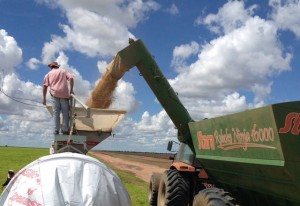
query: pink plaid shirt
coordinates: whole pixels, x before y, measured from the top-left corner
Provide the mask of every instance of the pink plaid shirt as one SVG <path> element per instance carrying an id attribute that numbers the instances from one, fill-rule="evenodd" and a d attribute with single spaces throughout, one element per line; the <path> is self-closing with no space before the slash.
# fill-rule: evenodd
<path id="1" fill-rule="evenodd" d="M 69 98 L 70 96 L 69 92 L 68 85 L 67 81 L 72 78 L 73 78 L 73 75 L 65 70 L 64 69 L 56 68 L 52 68 L 51 71 L 46 74 L 44 78 L 44 86 L 50 87 L 50 92 L 54 97 L 63 98 Z"/>

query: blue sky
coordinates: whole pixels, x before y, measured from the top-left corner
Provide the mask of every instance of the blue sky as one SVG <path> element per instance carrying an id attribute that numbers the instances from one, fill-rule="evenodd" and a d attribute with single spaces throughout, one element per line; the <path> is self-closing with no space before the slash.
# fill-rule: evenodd
<path id="1" fill-rule="evenodd" d="M 84 102 L 89 96 L 89 92 L 93 90 L 96 81 L 100 78 L 106 67 L 116 53 L 128 45 L 128 38 L 142 39 L 185 106 L 195 120 L 223 115 L 274 103 L 298 100 L 299 74 L 300 30 L 300 2 L 295 0 L 244 1 L 196 0 L 169 0 L 165 1 L 139 0 L 90 0 L 86 1 L 74 0 L 0 0 L 0 83 L 1 87 L 0 100 L 0 145 L 40 147 L 48 147 L 52 140 L 52 123 L 46 110 L 41 106 L 42 98 L 42 84 L 44 76 L 49 70 L 46 65 L 53 60 L 57 61 L 66 69 L 75 74 L 75 92 Z M 166 152 L 167 140 L 176 140 L 176 132 L 174 126 L 137 70 L 133 68 L 121 79 L 115 92 L 115 101 L 110 108 L 127 110 L 127 114 L 114 131 L 116 135 L 105 140 L 97 149 Z M 22 104 L 7 97 L 7 95 L 16 99 L 27 104 Z"/>

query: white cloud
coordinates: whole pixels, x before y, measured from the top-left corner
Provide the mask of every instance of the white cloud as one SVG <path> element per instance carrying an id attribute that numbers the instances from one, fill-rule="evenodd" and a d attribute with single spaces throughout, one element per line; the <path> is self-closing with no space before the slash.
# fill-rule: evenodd
<path id="1" fill-rule="evenodd" d="M 118 22 L 127 27 L 135 27 L 139 22 L 144 20 L 148 18 L 147 15 L 149 12 L 158 10 L 161 6 L 153 0 L 141 1 L 143 0 L 133 0 L 129 1 L 123 0 L 104 0 L 100 1 L 96 0 L 91 0 L 87 2 L 84 2 L 80 0 L 55 0 L 55 4 L 60 7 L 64 10 L 68 11 L 79 8 L 98 14 L 100 16 L 105 16 L 109 18 L 107 20 L 113 19 Z M 39 2 L 44 2 L 48 4 L 53 6 L 53 1 L 43 0 L 39 0 Z"/>
<path id="2" fill-rule="evenodd" d="M 4 79 L 4 84 L 2 92 L 0 94 L 0 112 L 2 115 L 3 120 L 6 123 L 0 127 L 1 132 L 3 129 L 7 131 L 6 137 L 9 137 L 11 135 L 15 138 L 25 138 L 33 134 L 39 135 L 40 138 L 49 136 L 51 132 L 52 126 L 50 119 L 51 118 L 46 109 L 42 106 L 41 101 L 42 91 L 42 87 L 34 84 L 30 82 L 24 82 L 20 80 L 16 74 L 12 73 L 5 76 Z"/>
<path id="3" fill-rule="evenodd" d="M 175 70 L 179 72 L 184 70 L 187 66 L 187 60 L 190 56 L 198 54 L 199 52 L 200 47 L 198 43 L 194 41 L 193 40 L 190 44 L 186 44 L 178 46 L 175 47 L 173 51 L 173 58 L 171 64 L 174 68 Z"/>
<path id="4" fill-rule="evenodd" d="M 27 65 L 29 69 L 33 70 L 37 70 L 38 66 L 40 63 L 40 61 L 39 60 L 35 58 L 33 58 L 29 59 L 29 60 L 26 65 Z"/>
<path id="5" fill-rule="evenodd" d="M 136 109 L 141 105 L 136 101 L 134 96 L 136 92 L 132 84 L 124 81 L 122 79 L 118 81 L 118 84 L 116 89 L 114 92 L 114 100 L 110 108 L 115 109 L 125 110 L 129 113 L 132 113 L 136 111 Z"/>
<path id="6" fill-rule="evenodd" d="M 105 61 L 98 61 L 97 64 L 98 69 L 101 74 L 104 74 L 106 71 L 106 67 L 107 69 L 108 63 Z"/>
<path id="7" fill-rule="evenodd" d="M 92 89 L 92 86 L 89 81 L 83 79 L 83 78 L 77 69 L 69 65 L 68 60 L 69 62 L 69 58 L 62 52 L 60 52 L 59 55 L 55 61 L 56 61 L 62 66 L 59 66 L 63 69 L 65 69 L 74 75 L 74 94 L 77 96 L 84 102 L 88 99 L 90 90 Z"/>
<path id="8" fill-rule="evenodd" d="M 300 16 L 300 1 L 298 0 L 284 0 L 286 1 L 278 0 L 270 0 L 269 3 L 273 8 L 273 13 L 272 11 L 271 17 L 275 23 L 278 27 L 279 28 L 285 30 L 289 30 L 293 32 L 299 39 L 300 35 L 300 20 L 299 22 Z"/>
<path id="9" fill-rule="evenodd" d="M 168 129 L 168 125 L 170 121 L 170 120 L 165 111 L 162 111 L 156 115 L 150 116 L 149 112 L 145 111 L 142 116 L 140 121 L 137 126 L 138 130 L 152 133 L 155 132 L 159 131 L 163 131 L 166 129 Z"/>
<path id="10" fill-rule="evenodd" d="M 170 13 L 171 15 L 175 15 L 179 14 L 179 11 L 176 5 L 173 3 L 170 7 L 166 9 L 166 12 Z"/>
<path id="11" fill-rule="evenodd" d="M 183 101 L 185 106 L 188 110 L 191 116 L 194 120 L 200 120 L 206 118 L 210 118 L 225 115 L 230 113 L 234 113 L 255 107 L 251 104 L 247 105 L 246 98 L 245 96 L 241 96 L 239 93 L 235 92 L 226 95 L 221 99 L 217 101 L 217 100 L 212 99 L 190 98 L 182 98 L 182 102 Z"/>
<path id="12" fill-rule="evenodd" d="M 6 111 L 12 113 L 17 114 L 21 116 L 25 112 L 22 110 L 30 109 L 34 108 L 36 104 L 36 106 L 41 106 L 41 102 L 42 88 L 40 85 L 36 85 L 30 82 L 25 82 L 20 80 L 16 74 L 12 73 L 5 76 L 2 91 L 0 94 L 1 97 L 0 108 L 5 111 L 1 111 L 4 112 Z M 33 105 L 33 107 L 31 106 L 29 105 Z"/>
<path id="13" fill-rule="evenodd" d="M 156 2 L 152 0 L 145 1 L 139 0 L 133 0 L 131 1 L 127 1 L 129 2 L 127 6 L 127 7 L 124 8 L 123 15 L 118 16 L 117 18 L 118 18 L 120 22 L 125 21 L 124 23 L 130 27 L 134 27 L 140 22 L 148 18 L 147 14 L 152 11 L 156 11 L 156 10 L 160 9 L 160 5 Z"/>
<path id="14" fill-rule="evenodd" d="M 54 60 L 55 60 L 55 55 L 64 49 L 69 47 L 69 46 L 67 42 L 64 38 L 54 35 L 52 35 L 52 40 L 53 41 L 44 43 L 44 46 L 42 52 L 42 62 L 46 65 L 47 65 Z"/>
<path id="15" fill-rule="evenodd" d="M 13 37 L 9 36 L 5 30 L 0 30 L 0 57 L 1 67 L 0 69 L 4 69 L 3 75 L 1 80 L 0 107 L 1 113 L 6 114 L 15 114 L 21 117 L 26 111 L 34 107 L 27 105 L 30 104 L 37 105 L 36 101 L 40 102 L 41 92 L 41 87 L 34 84 L 30 82 L 24 82 L 20 80 L 18 76 L 15 72 L 15 67 L 19 65 L 22 61 L 22 52 L 21 48 L 19 48 L 17 43 Z M 26 103 L 27 104 L 21 104 L 19 101 Z M 28 102 L 28 99 L 33 100 Z"/>
<path id="16" fill-rule="evenodd" d="M 102 16 L 92 12 L 79 8 L 68 11 L 67 16 L 70 22 L 71 26 L 65 25 L 63 26 L 63 30 L 66 34 L 66 39 L 72 47 L 74 49 L 89 56 L 113 56 L 116 52 L 119 49 L 126 46 L 128 43 L 129 33 L 126 27 L 120 24 L 120 22 L 111 19 L 106 16 Z"/>
<path id="17" fill-rule="evenodd" d="M 58 0 L 54 2 L 45 0 L 39 0 L 40 3 L 44 2 L 51 6 L 56 5 L 60 7 L 65 12 L 69 25 L 62 24 L 61 27 L 66 36 L 64 37 L 53 36 L 51 42 L 45 44 L 43 51 L 43 63 L 49 62 L 59 51 L 66 49 L 71 49 L 92 57 L 96 56 L 105 57 L 111 57 L 119 50 L 127 45 L 128 45 L 128 38 L 134 38 L 134 35 L 129 32 L 128 28 L 135 27 L 140 22 L 146 19 L 149 12 L 157 10 L 160 6 L 155 2 L 150 0 L 144 2 L 140 0 L 136 0 L 128 2 L 124 1 L 95 1 L 84 2 L 77 0 Z"/>
<path id="18" fill-rule="evenodd" d="M 220 111 L 223 111 L 228 112 L 228 111 L 232 112 L 242 110 L 240 109 L 245 109 L 246 101 L 245 97 L 243 96 L 241 96 L 236 92 L 233 93 L 228 95 L 223 99 L 222 103 L 224 103 L 225 107 L 225 108 Z"/>
<path id="19" fill-rule="evenodd" d="M 177 45 L 173 51 L 173 57 L 175 57 L 184 58 L 184 59 L 189 57 L 191 54 L 195 54 L 198 53 L 199 49 L 199 44 L 197 42 L 193 41 L 192 40 L 191 44 L 187 44 L 178 46 Z"/>
<path id="20" fill-rule="evenodd" d="M 272 82 L 271 78 L 284 71 L 290 70 L 290 62 L 293 55 L 284 52 L 277 38 L 277 28 L 271 21 L 267 21 L 256 16 L 251 16 L 254 6 L 247 9 L 244 8 L 243 2 L 230 1 L 222 7 L 217 14 L 211 14 L 207 15 L 207 24 L 210 30 L 212 21 L 219 31 L 223 31 L 225 35 L 217 38 L 202 46 L 201 52 L 198 55 L 198 60 L 191 64 L 186 68 L 175 78 L 169 81 L 189 109 L 194 116 L 200 117 L 223 114 L 230 112 L 237 109 L 245 109 L 248 101 L 249 107 L 253 107 L 261 106 L 270 94 Z M 254 100 L 249 99 L 247 101 L 244 96 L 238 93 L 244 91 L 250 92 L 254 94 Z M 237 19 L 233 20 L 234 16 L 229 15 L 232 7 Z M 179 55 L 173 52 L 173 59 L 177 59 Z M 237 23 L 231 24 L 227 24 L 231 20 Z M 237 105 L 233 107 L 230 105 Z"/>
<path id="21" fill-rule="evenodd" d="M 14 72 L 14 68 L 21 63 L 22 59 L 22 52 L 21 48 L 19 48 L 16 41 L 13 37 L 8 35 L 8 34 L 4 29 L 0 29 L 0 60 L 1 64 L 0 66 L 0 70 L 4 70 L 5 75 L 6 74 L 9 73 Z"/>
<path id="22" fill-rule="evenodd" d="M 196 20 L 196 24 L 202 24 L 207 25 L 210 30 L 218 34 L 225 33 L 225 34 L 230 32 L 244 25 L 247 20 L 252 16 L 254 12 L 257 7 L 257 5 L 253 5 L 249 8 L 245 9 L 244 1 L 229 1 L 225 4 L 219 9 L 217 14 L 210 14 L 203 18 L 204 17 L 198 17 Z"/>
<path id="23" fill-rule="evenodd" d="M 165 112 L 166 111 L 162 111 L 155 115 L 151 116 L 148 111 L 145 111 L 142 116 L 139 122 L 137 122 L 127 117 L 124 118 L 117 127 L 114 132 L 116 134 L 115 137 L 110 137 L 106 140 L 97 146 L 96 149 L 103 149 L 108 148 L 126 151 L 155 152 L 167 152 L 166 148 L 168 140 L 173 140 L 177 141 L 176 136 L 177 132 L 173 124 Z"/>

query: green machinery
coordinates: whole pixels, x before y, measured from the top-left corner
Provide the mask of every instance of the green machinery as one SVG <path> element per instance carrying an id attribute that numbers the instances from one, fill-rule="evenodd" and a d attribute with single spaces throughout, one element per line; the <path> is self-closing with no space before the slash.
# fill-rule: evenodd
<path id="1" fill-rule="evenodd" d="M 151 178 L 149 188 L 149 201 L 150 205 L 170 206 L 183 205 L 281 205 L 300 205 L 300 128 L 300 102 L 289 102 L 271 105 L 230 115 L 198 121 L 193 121 L 186 109 L 182 104 L 141 40 L 131 41 L 129 46 L 120 51 L 108 67 L 112 77 L 119 79 L 131 68 L 136 66 L 177 128 L 178 132 L 178 139 L 181 143 L 179 150 L 169 169 L 162 174 L 154 173 Z M 169 142 L 170 150 L 173 142 Z"/>

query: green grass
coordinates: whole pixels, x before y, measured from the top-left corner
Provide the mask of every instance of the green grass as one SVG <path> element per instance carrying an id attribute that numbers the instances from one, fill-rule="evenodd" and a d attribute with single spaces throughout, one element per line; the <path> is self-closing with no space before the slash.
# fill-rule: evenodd
<path id="1" fill-rule="evenodd" d="M 49 154 L 49 150 L 48 149 L 36 148 L 30 148 L 10 147 L 0 147 L 0 184 L 2 185 L 6 179 L 8 170 L 12 169 L 16 172 L 17 172 L 28 164 L 42 156 L 48 155 Z M 3 189 L 2 191 L 0 187 L 0 192 L 2 193 Z"/>
<path id="2" fill-rule="evenodd" d="M 7 147 L 0 147 L 0 184 L 2 185 L 6 179 L 8 169 L 12 169 L 16 172 L 18 171 L 33 161 L 41 157 L 49 154 L 49 149 L 31 148 Z M 113 167 L 107 163 L 101 160 L 104 163 L 117 173 L 121 179 L 127 190 L 131 198 L 132 206 L 144 206 L 148 205 L 147 200 L 147 193 L 148 185 L 143 181 L 135 177 L 133 174 L 121 171 Z M 2 191 L 0 187 L 0 193 L 2 193 L 3 189 Z"/>
<path id="3" fill-rule="evenodd" d="M 115 171 L 122 181 L 126 188 L 131 198 L 132 204 L 132 206 L 144 206 L 149 205 L 148 202 L 148 184 L 145 182 L 134 176 L 133 174 L 126 172 L 121 171 L 113 167 L 113 166 L 106 162 L 102 160 L 101 161 L 113 170 Z"/>

